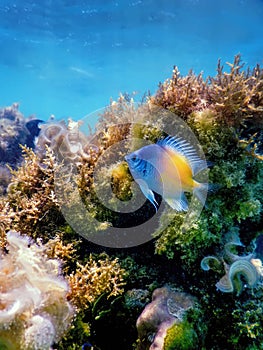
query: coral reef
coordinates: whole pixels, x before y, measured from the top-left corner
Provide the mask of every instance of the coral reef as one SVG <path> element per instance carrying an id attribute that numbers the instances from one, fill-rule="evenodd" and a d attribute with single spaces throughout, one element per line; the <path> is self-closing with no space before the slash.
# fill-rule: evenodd
<path id="1" fill-rule="evenodd" d="M 165 338 L 164 347 L 164 349 L 169 350 L 180 350 L 178 349 L 185 350 L 195 349 L 197 350 L 199 347 L 197 339 L 197 335 L 193 327 L 189 322 L 185 321 L 178 324 L 174 324 L 171 328 L 167 330 L 167 334 Z"/>
<path id="2" fill-rule="evenodd" d="M 263 276 L 263 271 L 262 262 L 253 252 L 245 256 L 241 256 L 234 254 L 230 251 L 230 246 L 243 246 L 240 241 L 238 237 L 234 237 L 233 241 L 231 241 L 225 244 L 225 257 L 222 262 L 225 270 L 225 275 L 216 283 L 216 287 L 221 291 L 227 293 L 235 291 L 238 295 L 242 292 L 244 285 L 251 287 L 255 287 L 257 283 L 259 283 Z M 218 265 L 220 265 L 220 260 L 213 256 L 208 256 L 202 259 L 201 264 L 202 269 L 206 271 L 210 270 L 214 266 L 219 269 Z"/>
<path id="3" fill-rule="evenodd" d="M 172 77 L 160 85 L 157 93 L 136 104 L 128 95 L 121 95 L 118 101 L 112 101 L 102 114 L 94 132 L 85 135 L 79 122 L 50 121 L 41 125 L 36 148 L 33 141 L 39 130 L 39 121 L 33 118 L 24 119 L 16 105 L 0 110 L 0 121 L 5 121 L 0 132 L 1 177 L 0 220 L 0 238 L 1 248 L 0 279 L 1 307 L 0 348 L 48 349 L 53 345 L 56 350 L 77 350 L 83 345 L 102 350 L 123 349 L 148 349 L 156 346 L 160 349 L 216 349 L 236 350 L 261 349 L 263 340 L 262 329 L 263 325 L 262 308 L 263 297 L 262 278 L 263 241 L 262 237 L 263 213 L 263 97 L 263 70 L 258 64 L 253 70 L 245 70 L 239 54 L 225 71 L 219 60 L 216 76 L 204 80 L 202 74 L 195 75 L 193 71 L 183 78 L 175 66 Z M 138 191 L 124 159 L 125 155 L 169 135 L 175 135 L 195 144 L 198 155 L 210 164 L 209 172 L 204 174 L 214 186 L 208 194 L 205 208 L 196 216 L 186 213 L 177 213 L 163 204 L 160 196 L 156 199 L 160 207 L 157 215 L 147 200 L 140 209 L 135 206 Z M 140 225 L 153 217 L 147 242 L 124 251 L 95 245 L 91 237 L 101 238 L 108 228 L 117 228 L 127 237 L 127 228 L 137 226 L 136 236 L 141 237 L 145 231 Z M 79 202 L 97 224 L 87 218 L 80 209 Z M 70 302 L 73 306 L 76 314 L 67 333 L 72 316 Z M 53 298 L 49 292 L 54 286 L 58 295 Z M 65 205 L 71 214 L 69 223 L 65 214 Z M 200 268 L 201 261 L 204 268 L 214 270 L 206 273 Z M 153 301 L 146 306 L 153 291 Z M 160 287 L 169 284 L 175 289 Z M 136 318 L 139 335 L 137 343 Z M 27 263 L 22 263 L 26 253 Z M 186 133 L 186 125 L 192 133 Z M 6 146 L 11 152 L 4 152 Z"/>
<path id="4" fill-rule="evenodd" d="M 11 106 L 0 109 L 0 194 L 5 192 L 7 186 L 10 180 L 10 172 L 6 165 L 8 165 L 12 168 L 16 168 L 21 164 L 22 158 L 22 151 L 20 145 L 25 145 L 34 149 L 34 141 L 40 130 L 38 126 L 42 121 L 33 117 L 25 118 L 19 110 L 19 105 L 15 103 Z"/>
<path id="5" fill-rule="evenodd" d="M 3 347 L 8 349 L 49 350 L 53 343 L 59 340 L 63 334 L 69 327 L 72 320 L 74 309 L 67 300 L 68 285 L 65 279 L 60 275 L 60 268 L 58 260 L 46 259 L 44 252 L 44 247 L 33 242 L 27 237 L 20 236 L 17 232 L 9 231 L 7 234 L 7 253 L 1 252 L 0 279 L 0 310 L 0 342 Z"/>
<path id="6" fill-rule="evenodd" d="M 236 327 L 236 333 L 232 337 L 233 344 L 245 344 L 249 344 L 247 348 L 250 346 L 255 349 L 260 349 L 262 345 L 262 326 L 263 322 L 262 309 L 262 292 L 259 290 L 255 290 L 253 299 L 249 298 L 237 301 L 236 306 L 233 313 L 233 321 Z M 234 346 L 234 348 L 238 348 L 238 345 Z"/>
<path id="7" fill-rule="evenodd" d="M 41 125 L 41 129 L 37 140 L 36 147 L 37 154 L 41 157 L 46 155 L 46 147 L 48 146 L 50 150 L 52 150 L 60 160 L 69 161 L 77 163 L 83 158 L 88 157 L 85 151 L 89 151 L 84 148 L 88 145 L 88 139 L 86 135 L 82 132 L 79 129 L 81 122 L 76 122 L 71 119 L 69 119 L 67 124 L 64 120 L 57 122 L 51 120 L 51 121 L 45 124 Z"/>
<path id="8" fill-rule="evenodd" d="M 223 72 L 223 68 L 219 62 L 217 77 L 207 79 L 204 90 L 199 77 L 194 80 L 195 84 L 202 86 L 196 90 L 202 91 L 201 96 L 206 102 L 202 108 L 191 94 L 187 95 L 187 103 L 192 106 L 191 112 L 184 113 L 179 102 L 175 103 L 173 97 L 163 96 L 163 91 L 168 90 L 172 96 L 182 96 L 181 90 L 184 86 L 178 76 L 161 85 L 157 94 L 150 99 L 150 104 L 155 103 L 175 112 L 182 117 L 195 133 L 202 147 L 207 159 L 212 165 L 209 172 L 210 181 L 218 187 L 215 191 L 209 194 L 205 209 L 201 214 L 198 221 L 187 227 L 187 234 L 183 233 L 185 229 L 185 216 L 177 215 L 166 228 L 167 218 L 169 213 L 162 217 L 160 230 L 155 232 L 154 236 L 159 237 L 156 243 L 156 252 L 164 253 L 171 258 L 180 253 L 183 263 L 190 265 L 202 258 L 201 251 L 205 256 L 205 251 L 213 244 L 223 244 L 224 234 L 232 230 L 236 227 L 240 227 L 241 233 L 245 231 L 245 227 L 254 221 L 254 226 L 260 227 L 262 218 L 262 181 L 263 167 L 260 152 L 262 140 L 261 127 L 263 118 L 261 93 L 263 76 L 262 70 L 258 65 L 253 71 L 243 72 L 239 54 L 230 66 L 230 72 Z M 240 97 L 246 95 L 249 102 Z M 223 107 L 223 101 L 227 101 Z"/>
<path id="9" fill-rule="evenodd" d="M 90 255 L 88 262 L 84 266 L 77 262 L 77 268 L 74 274 L 69 275 L 68 279 L 71 291 L 68 296 L 74 305 L 76 305 L 79 310 L 83 310 L 91 306 L 101 295 L 106 294 L 108 298 L 122 294 L 123 292 L 125 270 L 120 267 L 117 258 L 111 261 L 107 255 L 101 256 L 101 258 L 97 261 Z"/>
<path id="10" fill-rule="evenodd" d="M 188 348 L 184 346 L 185 338 L 188 338 L 188 342 L 192 344 L 194 343 L 193 339 L 190 339 L 188 332 L 191 327 L 186 327 L 185 332 L 181 331 L 180 338 L 176 336 L 177 341 L 171 334 L 176 332 L 174 327 L 181 327 L 185 313 L 188 309 L 193 308 L 195 301 L 193 297 L 185 293 L 174 291 L 168 287 L 163 287 L 155 290 L 152 296 L 152 302 L 146 306 L 142 313 L 139 317 L 136 324 L 138 332 L 138 344 L 137 349 L 140 350 L 147 349 L 152 350 L 156 349 L 160 350 L 177 349 L 194 349 L 189 344 Z M 172 347 L 172 342 L 176 342 L 178 343 L 176 347 Z M 196 333 L 194 337 L 196 341 Z"/>
<path id="11" fill-rule="evenodd" d="M 56 179 L 57 187 L 52 189 L 52 193 L 56 192 L 56 198 L 61 208 L 70 215 L 74 213 L 70 220 L 75 230 L 85 232 L 87 237 L 94 234 L 95 231 L 104 231 L 114 220 L 118 219 L 118 215 L 114 215 L 112 211 L 107 209 L 102 203 L 102 199 L 98 197 L 98 193 L 103 195 L 108 192 L 105 189 L 105 184 L 107 180 L 112 186 L 117 199 L 111 203 L 114 206 L 119 199 L 123 201 L 130 197 L 126 192 L 131 182 L 131 177 L 128 173 L 128 169 L 126 164 L 121 164 L 120 159 L 116 150 L 110 150 L 110 147 L 117 142 L 124 140 L 129 130 L 129 126 L 124 124 L 111 126 L 110 123 L 104 130 L 88 136 L 80 131 L 81 122 L 75 122 L 69 119 L 68 123 L 63 121 L 57 122 L 51 121 L 46 124 L 41 126 L 41 131 L 38 138 L 36 146 L 36 152 L 37 158 L 43 161 L 52 154 L 56 163 L 53 167 L 53 181 L 55 175 Z M 90 216 L 102 223 L 98 227 L 87 220 L 82 220 L 78 205 L 81 200 L 85 207 L 85 211 L 89 212 Z M 106 116 L 109 112 L 110 108 L 104 112 Z M 95 182 L 99 180 L 99 185 Z M 125 154 L 125 148 L 122 152 Z M 100 192 L 100 183 L 102 191 Z"/>
<path id="12" fill-rule="evenodd" d="M 230 72 L 225 72 L 220 60 L 218 61 L 217 74 L 215 77 L 208 77 L 205 82 L 201 74 L 197 76 L 191 71 L 186 77 L 182 77 L 177 67 L 174 68 L 172 77 L 159 86 L 157 93 L 150 99 L 151 103 L 159 105 L 172 111 L 182 117 L 187 119 L 191 113 L 201 111 L 208 110 L 213 113 L 215 122 L 223 123 L 230 126 L 240 127 L 245 122 L 250 122 L 255 125 L 262 125 L 262 108 L 263 100 L 262 96 L 263 72 L 261 67 L 258 64 L 252 71 L 248 69 L 247 72 L 241 69 L 245 66 L 241 61 L 241 55 L 236 55 L 233 63 L 227 63 L 230 68 Z"/>
<path id="13" fill-rule="evenodd" d="M 16 170 L 12 170 L 12 177 L 9 184 L 7 194 L 3 201 L 6 202 L 5 207 L 6 208 L 5 216 L 11 218 L 11 225 L 6 229 L 12 229 L 35 238 L 43 237 L 46 240 L 48 236 L 45 232 L 55 232 L 60 222 L 64 222 L 62 216 L 59 212 L 59 207 L 58 202 L 54 194 L 54 168 L 56 164 L 55 158 L 51 152 L 47 152 L 45 160 L 41 162 L 34 152 L 30 149 L 23 147 L 24 163 Z"/>
<path id="14" fill-rule="evenodd" d="M 159 85 L 159 88 L 157 92 L 154 96 L 150 98 L 151 103 L 156 104 L 166 109 L 170 110 L 181 117 L 184 118 L 191 114 L 194 111 L 199 110 L 203 110 L 207 106 L 208 102 L 206 99 L 207 87 L 205 82 L 202 77 L 202 74 L 196 76 L 192 70 L 186 77 L 182 77 L 179 71 L 178 67 L 175 66 L 173 70 L 172 78 L 167 80 Z"/>

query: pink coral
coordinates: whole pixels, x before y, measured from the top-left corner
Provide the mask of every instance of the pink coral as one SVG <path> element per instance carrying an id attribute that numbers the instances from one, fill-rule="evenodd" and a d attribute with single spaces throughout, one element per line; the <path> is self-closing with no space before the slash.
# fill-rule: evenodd
<path id="1" fill-rule="evenodd" d="M 153 350 L 160 350 L 164 349 L 164 343 L 167 332 L 173 325 L 182 322 L 182 320 L 186 310 L 193 307 L 195 299 L 191 295 L 181 292 L 177 292 L 168 287 L 163 287 L 155 290 L 152 297 L 152 302 L 146 306 L 142 313 L 139 317 L 136 324 L 139 338 L 138 346 L 137 350 L 142 350 L 146 349 Z M 151 344 L 144 344 L 149 343 Z"/>
<path id="2" fill-rule="evenodd" d="M 57 122 L 52 121 L 48 123 L 41 126 L 41 130 L 37 142 L 37 148 L 38 154 L 42 156 L 45 155 L 46 148 L 47 146 L 61 159 L 75 162 L 80 161 L 83 156 L 85 158 L 86 149 L 85 151 L 85 146 L 88 145 L 88 139 L 86 135 L 79 130 L 81 122 L 75 122 L 71 119 L 69 119 L 67 124 L 64 120 Z"/>
<path id="3" fill-rule="evenodd" d="M 0 264 L 0 345 L 4 338 L 8 340 L 16 350 L 48 350 L 55 341 L 58 341 L 64 332 L 70 325 L 73 314 L 73 309 L 66 298 L 68 291 L 68 286 L 66 282 L 60 274 L 60 268 L 58 260 L 52 260 L 45 257 L 44 252 L 44 247 L 33 242 L 27 237 L 10 230 L 7 234 L 7 246 L 8 254 L 2 252 Z"/>

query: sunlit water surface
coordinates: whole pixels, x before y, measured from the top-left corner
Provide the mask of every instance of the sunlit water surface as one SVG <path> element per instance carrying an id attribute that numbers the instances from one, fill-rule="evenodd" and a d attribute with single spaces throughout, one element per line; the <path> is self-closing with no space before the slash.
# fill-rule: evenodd
<path id="1" fill-rule="evenodd" d="M 108 104 L 111 98 L 117 100 L 119 93 L 136 93 L 135 99 L 139 100 L 148 89 L 153 94 L 156 90 L 159 82 L 171 76 L 173 66 L 177 65 L 181 73 L 186 74 L 192 67 L 196 73 L 204 70 L 204 75 L 215 75 L 218 57 L 224 62 L 232 61 L 235 54 L 240 53 L 247 66 L 254 66 L 257 62 L 262 64 L 263 42 L 263 0 L 223 0 L 219 1 L 203 0 L 135 0 L 131 1 L 65 0 L 20 1 L 0 0 L 0 40 L 1 44 L 0 65 L 1 83 L 0 107 L 19 101 L 21 111 L 26 115 L 34 114 L 39 118 L 47 120 L 52 113 L 59 119 L 71 116 L 75 119 L 79 119 L 95 110 Z"/>

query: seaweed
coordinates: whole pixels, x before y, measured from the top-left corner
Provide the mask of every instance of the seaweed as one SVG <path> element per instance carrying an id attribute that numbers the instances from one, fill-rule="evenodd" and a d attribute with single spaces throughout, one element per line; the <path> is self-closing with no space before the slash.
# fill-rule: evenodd
<path id="1" fill-rule="evenodd" d="M 0 114 L 13 123 L 18 118 L 21 131 L 20 145 L 16 143 L 17 161 L 7 161 L 11 169 L 2 164 L 0 215 L 1 256 L 5 259 L 9 256 L 8 230 L 20 231 L 18 239 L 27 240 L 35 248 L 32 238 L 41 248 L 38 258 L 57 261 L 61 271 L 61 277 L 71 286 L 62 302 L 73 304 L 76 315 L 67 326 L 67 333 L 53 339 L 57 350 L 69 349 L 76 350 L 86 343 L 98 349 L 134 349 L 140 345 L 143 350 L 149 350 L 154 337 L 136 341 L 136 320 L 147 306 L 150 294 L 156 289 L 168 284 L 178 292 L 190 294 L 198 301 L 198 307 L 193 308 L 181 324 L 167 332 L 167 347 L 195 349 L 196 340 L 202 349 L 259 349 L 262 343 L 262 285 L 260 277 L 255 284 L 244 274 L 238 275 L 239 285 L 227 293 L 217 290 L 215 285 L 235 262 L 224 261 L 222 254 L 230 236 L 237 235 L 244 245 L 232 247 L 231 253 L 241 257 L 256 253 L 255 260 L 263 257 L 261 240 L 263 217 L 263 151 L 262 147 L 263 99 L 263 69 L 259 66 L 246 70 L 238 54 L 226 69 L 219 60 L 215 77 L 204 79 L 202 74 L 197 75 L 191 70 L 187 76 L 181 76 L 176 66 L 171 78 L 160 84 L 155 95 L 149 95 L 138 105 L 129 95 L 122 95 L 102 112 L 95 130 L 86 135 L 80 130 L 81 122 L 51 121 L 41 126 L 37 145 L 30 149 L 25 138 L 30 134 L 32 139 L 38 119 L 27 125 L 15 106 L 1 110 Z M 205 206 L 195 215 L 196 204 L 190 193 L 187 199 L 194 202 L 190 213 L 176 212 L 166 207 L 158 196 L 160 207 L 156 215 L 147 201 L 133 212 L 121 213 L 119 207 L 129 210 L 129 202 L 136 201 L 138 191 L 124 159 L 126 154 L 168 135 L 176 135 L 193 143 L 199 156 L 208 162 L 210 170 L 197 176 L 209 178 L 210 184 Z M 147 238 L 143 245 L 118 250 L 111 235 L 112 245 L 100 246 L 102 235 L 107 236 L 109 228 L 118 228 L 126 238 L 129 226 L 139 228 L 135 233 Z M 201 270 L 200 263 L 205 256 L 210 257 L 209 263 L 214 273 Z M 6 327 L 0 343 L 12 349 L 12 345 L 8 342 L 8 331 Z M 153 218 L 148 233 L 142 224 Z M 247 261 L 254 266 L 250 271 L 261 268 L 257 261 Z M 12 127 L 4 136 L 1 128 L 2 141 L 11 135 Z M 46 330 L 50 324 L 46 321 L 42 325 Z M 1 141 L 1 150 L 7 143 Z M 119 337 L 119 328 L 124 336 Z M 44 320 L 33 319 L 37 323 Z"/>

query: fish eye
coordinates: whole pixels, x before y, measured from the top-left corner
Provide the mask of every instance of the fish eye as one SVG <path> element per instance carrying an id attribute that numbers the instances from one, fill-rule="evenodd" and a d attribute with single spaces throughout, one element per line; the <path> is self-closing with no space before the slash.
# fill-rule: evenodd
<path id="1" fill-rule="evenodd" d="M 131 158 L 131 159 L 134 163 L 137 159 L 137 156 L 135 155 L 134 154 Z"/>

